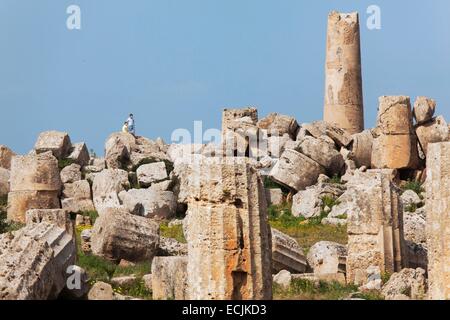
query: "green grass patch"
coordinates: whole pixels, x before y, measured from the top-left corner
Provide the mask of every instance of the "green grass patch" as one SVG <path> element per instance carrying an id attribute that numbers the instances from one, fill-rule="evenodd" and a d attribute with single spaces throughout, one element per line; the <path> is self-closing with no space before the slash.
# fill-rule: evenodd
<path id="1" fill-rule="evenodd" d="M 351 294 L 358 291 L 357 286 L 351 285 L 344 285 L 338 282 L 326 282 L 322 281 L 316 282 L 304 279 L 293 279 L 289 288 L 284 288 L 274 283 L 273 291 L 274 299 L 279 300 L 340 300 L 346 298 Z"/>
<path id="2" fill-rule="evenodd" d="M 419 181 L 409 180 L 400 188 L 404 191 L 409 190 L 415 191 L 414 192 L 419 195 L 423 192 L 425 191 L 422 185 Z"/>
<path id="3" fill-rule="evenodd" d="M 90 218 L 91 222 L 91 223 L 93 226 L 96 220 L 99 216 L 97 211 L 95 210 L 91 210 L 93 211 L 83 211 L 79 213 L 80 215 L 84 216 L 88 216 Z"/>
<path id="4" fill-rule="evenodd" d="M 344 184 L 344 182 L 342 180 L 341 176 L 338 175 L 338 174 L 334 174 L 332 178 L 330 178 L 330 183 L 337 184 Z"/>
<path id="5" fill-rule="evenodd" d="M 152 300 L 152 292 L 146 287 L 144 282 L 141 278 L 137 278 L 132 284 L 124 286 L 114 286 L 113 284 L 113 290 L 117 293 L 122 295 L 131 296 L 137 298 L 148 300 Z"/>
<path id="6" fill-rule="evenodd" d="M 134 275 L 139 278 L 141 278 L 145 275 L 151 273 L 151 263 L 149 262 L 141 262 L 133 265 L 127 266 L 126 267 L 118 266 L 116 268 L 113 275 L 115 277 L 120 277 L 125 276 Z"/>
<path id="7" fill-rule="evenodd" d="M 347 231 L 347 226 L 322 225 L 320 222 L 323 216 L 307 220 L 302 217 L 296 217 L 292 216 L 289 203 L 285 203 L 279 206 L 270 206 L 268 210 L 269 214 L 269 222 L 272 227 L 296 239 L 306 254 L 311 246 L 320 241 L 332 241 L 342 244 L 346 244 L 348 240 Z"/>
<path id="8" fill-rule="evenodd" d="M 23 223 L 15 222 L 11 221 L 7 221 L 7 217 L 6 206 L 0 205 L 0 234 L 16 231 L 20 229 L 25 226 Z"/>
<path id="9" fill-rule="evenodd" d="M 58 164 L 59 170 L 61 170 L 68 166 L 69 166 L 75 163 L 76 162 L 72 159 L 60 159 L 62 160 L 58 160 Z"/>
<path id="10" fill-rule="evenodd" d="M 180 242 L 181 243 L 187 243 L 187 242 L 184 236 L 183 228 L 182 224 L 171 226 L 169 227 L 167 221 L 160 223 L 160 235 L 163 237 L 168 238 L 172 238 Z"/>

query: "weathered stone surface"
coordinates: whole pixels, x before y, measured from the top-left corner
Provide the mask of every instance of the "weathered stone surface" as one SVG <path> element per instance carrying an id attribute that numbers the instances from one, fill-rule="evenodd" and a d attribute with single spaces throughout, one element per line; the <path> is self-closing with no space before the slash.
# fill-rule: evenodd
<path id="1" fill-rule="evenodd" d="M 195 180 L 191 182 L 188 206 L 189 210 L 187 222 L 188 256 L 188 293 L 189 299 L 229 299 L 233 300 L 248 299 L 270 299 L 272 295 L 271 252 L 270 230 L 267 218 L 267 207 L 264 188 L 259 175 L 248 158 L 208 158 L 202 162 L 201 167 L 193 166 Z"/>
<path id="2" fill-rule="evenodd" d="M 405 212 L 403 218 L 404 230 L 404 234 L 405 240 L 410 241 L 417 244 L 426 244 L 426 219 L 417 213 Z"/>
<path id="3" fill-rule="evenodd" d="M 55 299 L 66 285 L 67 274 L 66 270 L 68 266 L 74 264 L 76 255 L 76 249 L 72 225 L 66 212 L 62 210 L 29 210 L 27 214 L 25 227 L 13 233 L 0 235 L 0 300 L 38 300 Z"/>
<path id="4" fill-rule="evenodd" d="M 310 249 L 307 256 L 307 260 L 309 265 L 313 270 L 315 274 L 332 274 L 340 272 L 345 273 L 345 265 L 342 265 L 342 261 L 345 261 L 345 257 L 347 256 L 347 248 L 343 245 L 336 243 L 328 241 L 322 241 L 313 245 Z"/>
<path id="5" fill-rule="evenodd" d="M 10 184 L 10 192 L 8 196 L 8 219 L 14 221 L 25 222 L 25 212 L 29 209 L 45 209 L 60 208 L 59 195 L 62 183 L 61 182 L 57 159 L 50 153 L 42 153 L 44 154 L 21 156 L 17 156 L 13 157 L 11 165 Z"/>
<path id="6" fill-rule="evenodd" d="M 402 193 L 401 198 L 402 202 L 404 207 L 407 207 L 411 205 L 418 205 L 422 203 L 422 201 L 418 195 L 412 190 L 407 190 Z"/>
<path id="7" fill-rule="evenodd" d="M 266 198 L 268 205 L 278 205 L 282 204 L 284 200 L 284 196 L 282 190 L 280 189 L 266 189 Z"/>
<path id="8" fill-rule="evenodd" d="M 267 130 L 268 134 L 271 136 L 282 136 L 286 134 L 292 138 L 295 138 L 298 128 L 298 124 L 295 118 L 286 115 L 282 115 L 277 113 L 270 113 L 269 115 L 262 119 L 258 121 L 257 126 L 261 129 Z"/>
<path id="9" fill-rule="evenodd" d="M 432 143 L 443 142 L 447 141 L 450 137 L 449 130 L 448 126 L 445 120 L 442 116 L 437 116 L 439 117 L 434 118 L 428 122 L 422 124 L 416 127 L 416 133 L 422 150 L 426 156 L 428 152 L 428 145 Z"/>
<path id="10" fill-rule="evenodd" d="M 81 142 L 82 143 L 77 143 L 73 144 L 69 154 L 68 159 L 70 159 L 82 167 L 89 165 L 90 159 L 90 155 L 87 147 L 85 143 Z"/>
<path id="11" fill-rule="evenodd" d="M 436 101 L 430 98 L 424 97 L 417 97 L 414 104 L 413 114 L 416 120 L 417 124 L 421 124 L 431 120 L 434 114 L 436 106 Z"/>
<path id="12" fill-rule="evenodd" d="M 258 116 L 257 109 L 252 107 L 237 109 L 224 109 L 222 116 L 222 139 L 223 151 L 226 156 L 249 156 L 251 152 L 251 149 L 257 148 L 259 137 L 259 129 L 257 126 Z"/>
<path id="13" fill-rule="evenodd" d="M 299 191 L 293 198 L 292 210 L 292 214 L 297 217 L 302 216 L 308 219 L 314 217 L 319 216 L 323 205 L 323 198 L 326 197 L 336 199 L 344 193 L 345 189 L 344 185 L 330 183 L 326 181 L 327 182 L 320 182 L 313 186 L 309 187 L 303 191 Z"/>
<path id="14" fill-rule="evenodd" d="M 167 179 L 168 177 L 166 169 L 166 166 L 164 162 L 157 162 L 155 163 L 151 163 L 140 166 L 136 171 L 139 184 L 142 187 L 148 187 L 152 184 Z"/>
<path id="15" fill-rule="evenodd" d="M 364 285 L 359 287 L 359 291 L 364 291 L 381 290 L 382 284 L 381 271 L 379 267 L 380 266 L 369 266 L 366 271 L 367 281 Z"/>
<path id="16" fill-rule="evenodd" d="M 69 154 L 71 147 L 72 147 L 69 135 L 65 132 L 51 131 L 41 132 L 35 144 L 34 148 L 37 154 L 44 153 L 50 150 L 54 156 L 58 159 L 62 159 L 66 158 Z"/>
<path id="17" fill-rule="evenodd" d="M 368 170 L 353 177 L 348 184 L 348 188 L 353 195 L 352 206 L 355 210 L 348 212 L 348 246 L 347 269 L 347 281 L 361 285 L 365 280 L 365 273 L 367 268 L 371 266 L 378 266 L 382 272 L 392 273 L 401 270 L 403 266 L 407 264 L 403 231 L 403 224 L 402 209 L 400 197 L 400 190 L 392 183 L 393 170 Z"/>
<path id="18" fill-rule="evenodd" d="M 285 270 L 281 270 L 280 272 L 273 276 L 273 282 L 278 285 L 285 289 L 289 288 L 291 284 L 292 279 L 292 275 L 289 271 Z"/>
<path id="19" fill-rule="evenodd" d="M 278 230 L 272 228 L 272 273 L 276 273 L 282 270 L 286 270 L 295 273 L 302 273 L 306 271 L 307 263 L 306 258 L 301 248 L 295 239 L 285 234 Z"/>
<path id="20" fill-rule="evenodd" d="M 279 183 L 287 187 L 297 191 L 303 190 L 307 187 L 315 184 L 320 174 L 325 173 L 325 169 L 313 160 L 302 154 L 294 150 L 285 150 L 280 159 L 270 172 L 270 178 Z"/>
<path id="21" fill-rule="evenodd" d="M 15 156 L 16 155 L 11 149 L 4 145 L 0 145 L 0 168 L 8 169 L 8 171 L 11 167 L 11 161 L 14 155 Z"/>
<path id="22" fill-rule="evenodd" d="M 418 165 L 418 155 L 416 134 L 414 133 L 410 101 L 409 97 L 403 96 L 383 96 L 379 98 L 379 104 L 377 122 L 377 128 L 373 131 L 374 137 L 372 152 L 372 168 L 407 169 L 416 169 Z"/>
<path id="23" fill-rule="evenodd" d="M 319 138 L 324 136 L 328 137 L 334 141 L 338 147 L 345 147 L 350 143 L 351 139 L 350 135 L 345 131 L 337 126 L 323 121 L 315 121 L 317 122 L 302 124 L 297 137 L 297 140 L 302 140 L 305 135 L 309 135 L 315 138 Z"/>
<path id="24" fill-rule="evenodd" d="M 123 209 L 111 208 L 105 208 L 102 213 L 96 221 L 93 228 L 91 241 L 92 243 L 92 252 L 96 255 L 103 257 L 110 260 L 117 261 L 124 259 L 135 262 L 138 261 L 151 261 L 157 250 L 159 243 L 159 225 L 149 219 L 130 214 Z"/>
<path id="25" fill-rule="evenodd" d="M 333 143 L 331 144 L 327 141 L 321 138 L 305 137 L 302 141 L 297 151 L 308 157 L 316 162 L 323 167 L 324 167 L 328 175 L 332 176 L 336 174 L 340 174 L 344 167 L 344 161 L 343 157 L 335 148 L 335 144 Z"/>
<path id="26" fill-rule="evenodd" d="M 107 301 L 114 300 L 114 292 L 112 287 L 110 284 L 103 282 L 96 282 L 90 290 L 88 294 L 88 300 L 105 300 Z"/>
<path id="27" fill-rule="evenodd" d="M 267 149 L 268 155 L 274 158 L 279 158 L 286 148 L 285 149 L 285 145 L 291 140 L 290 135 L 286 134 L 285 135 L 279 136 L 274 135 L 267 138 Z"/>
<path id="28" fill-rule="evenodd" d="M 361 132 L 364 128 L 363 96 L 362 91 L 361 61 L 359 20 L 358 13 L 339 13 L 334 11 L 329 14 L 328 20 L 327 39 L 327 52 L 326 56 L 324 121 L 334 124 L 352 134 Z"/>
<path id="29" fill-rule="evenodd" d="M 170 238 L 160 237 L 160 240 L 158 254 L 160 256 L 187 256 L 188 250 L 187 244 L 186 243 L 182 243 L 180 242 L 175 239 Z"/>
<path id="30" fill-rule="evenodd" d="M 63 185 L 62 193 L 62 197 L 65 198 L 88 199 L 91 199 L 91 189 L 88 181 L 84 180 L 80 180 L 72 183 L 67 183 Z"/>
<path id="31" fill-rule="evenodd" d="M 194 154 L 202 154 L 204 149 L 205 149 L 205 145 L 203 144 L 171 144 L 168 148 L 167 154 L 170 160 L 170 161 L 174 162 L 178 159 L 188 157 Z"/>
<path id="32" fill-rule="evenodd" d="M 154 257 L 152 264 L 151 276 L 152 286 L 152 298 L 155 300 L 187 300 L 187 269 L 188 257 Z"/>
<path id="33" fill-rule="evenodd" d="M 127 276 L 115 277 L 111 278 L 111 284 L 116 285 L 114 286 L 124 287 L 132 285 L 135 281 L 136 283 L 137 277 L 134 275 L 131 275 Z"/>
<path id="34" fill-rule="evenodd" d="M 368 168 L 371 166 L 372 151 L 373 141 L 373 137 L 372 130 L 366 130 L 360 133 L 352 135 L 351 140 L 349 147 L 350 153 L 349 158 L 354 161 L 357 167 L 361 167 L 364 166 Z"/>
<path id="35" fill-rule="evenodd" d="M 72 164 L 68 166 L 67 166 L 61 170 L 60 174 L 62 183 L 64 184 L 68 183 L 72 183 L 81 180 L 82 177 L 81 172 L 81 166 L 77 164 Z"/>
<path id="36" fill-rule="evenodd" d="M 404 269 L 399 272 L 392 275 L 387 283 L 382 287 L 382 293 L 386 300 L 402 300 L 406 299 L 401 295 L 405 295 L 409 298 L 415 300 L 423 300 L 426 296 L 427 285 L 426 283 L 425 270 L 418 268 L 416 269 Z"/>
<path id="37" fill-rule="evenodd" d="M 130 189 L 130 190 L 121 192 L 119 195 L 123 205 L 127 210 L 133 214 L 146 217 L 155 218 L 170 219 L 175 215 L 177 206 L 174 194 L 170 191 L 158 191 L 151 189 Z"/>
<path id="38" fill-rule="evenodd" d="M 105 144 L 105 156 L 106 164 L 108 169 L 123 169 L 130 160 L 130 156 L 132 151 L 136 144 L 136 140 L 134 136 L 129 133 L 117 132 L 119 133 L 114 133 L 109 136 Z"/>
<path id="39" fill-rule="evenodd" d="M 61 202 L 62 208 L 69 212 L 74 213 L 85 212 L 90 211 L 94 211 L 95 209 L 93 202 L 91 199 L 85 199 L 69 198 L 65 198 L 67 199 L 62 199 Z"/>
<path id="40" fill-rule="evenodd" d="M 433 300 L 446 300 L 450 299 L 450 271 L 449 267 L 450 253 L 450 249 L 448 245 L 450 242 L 450 174 L 450 142 L 430 144 L 428 148 L 427 167 L 426 194 L 426 200 L 425 209 L 427 213 L 427 222 L 426 227 L 428 254 L 428 270 L 429 292 L 429 298 Z"/>
<path id="41" fill-rule="evenodd" d="M 109 208 L 120 207 L 120 203 L 118 193 L 130 187 L 128 178 L 128 174 L 126 171 L 119 169 L 106 169 L 101 172 L 96 174 L 94 178 L 92 189 L 93 196 L 93 200 L 96 210 L 100 212 L 105 208 Z"/>
<path id="42" fill-rule="evenodd" d="M 10 190 L 9 177 L 10 179 L 10 171 L 7 169 L 1 168 L 0 166 L 0 197 L 8 194 Z"/>

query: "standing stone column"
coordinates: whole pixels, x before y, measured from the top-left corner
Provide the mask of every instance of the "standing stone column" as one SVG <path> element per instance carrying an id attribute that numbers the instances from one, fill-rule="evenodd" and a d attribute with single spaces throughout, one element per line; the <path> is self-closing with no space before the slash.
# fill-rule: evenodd
<path id="1" fill-rule="evenodd" d="M 374 131 L 374 138 L 372 150 L 372 158 L 371 160 L 373 168 L 405 169 L 417 169 L 419 158 L 418 159 L 417 138 L 413 126 L 410 98 L 405 96 L 383 96 L 379 98 L 379 106 L 377 120 L 377 126 Z"/>
<path id="2" fill-rule="evenodd" d="M 243 300 L 272 299 L 271 250 L 270 230 L 267 218 L 267 206 L 264 193 L 264 189 L 257 171 L 251 165 L 249 159 L 240 157 L 230 157 L 226 158 L 206 158 L 199 164 L 191 165 L 192 175 L 194 181 L 190 181 L 187 223 L 188 255 L 187 273 L 188 277 L 188 298 L 196 300 Z"/>
<path id="3" fill-rule="evenodd" d="M 426 192 L 427 231 L 428 263 L 429 298 L 433 300 L 450 300 L 450 187 L 450 142 L 436 143 L 428 145 Z"/>
<path id="4" fill-rule="evenodd" d="M 11 164 L 10 189 L 8 196 L 8 211 L 7 209 L 8 220 L 25 223 L 25 214 L 28 209 L 60 209 L 60 204 L 59 195 L 62 185 L 57 160 L 50 151 L 45 153 L 36 155 L 17 156 L 13 157 Z"/>
<path id="5" fill-rule="evenodd" d="M 364 130 L 364 119 L 362 85 L 359 22 L 358 13 L 339 13 L 334 11 L 329 14 L 328 20 L 327 39 L 326 66 L 325 69 L 325 92 L 324 115 L 324 121 L 344 129 L 350 134 L 358 133 Z"/>
<path id="6" fill-rule="evenodd" d="M 392 273 L 400 271 L 405 264 L 405 247 L 403 233 L 403 225 L 402 206 L 400 200 L 400 191 L 392 182 L 396 172 L 392 170 L 370 170 L 364 173 L 359 173 L 351 179 L 348 186 L 353 192 L 353 208 L 348 217 L 348 241 L 347 282 L 360 284 L 367 279 L 366 274 L 367 267 L 378 266 L 382 272 Z"/>

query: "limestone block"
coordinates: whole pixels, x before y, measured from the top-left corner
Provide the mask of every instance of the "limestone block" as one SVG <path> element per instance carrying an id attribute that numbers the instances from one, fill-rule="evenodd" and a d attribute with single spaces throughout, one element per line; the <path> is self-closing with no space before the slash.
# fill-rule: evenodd
<path id="1" fill-rule="evenodd" d="M 282 190 L 280 189 L 266 189 L 266 198 L 269 206 L 270 205 L 278 205 L 282 204 L 284 200 L 284 196 Z"/>
<path id="2" fill-rule="evenodd" d="M 68 159 L 70 159 L 82 167 L 89 165 L 90 159 L 90 155 L 87 147 L 85 143 L 81 142 L 82 143 L 76 143 L 72 145 L 72 148 L 68 157 Z"/>
<path id="3" fill-rule="evenodd" d="M 435 111 L 436 105 L 436 101 L 430 98 L 424 97 L 417 97 L 414 104 L 413 114 L 415 119 L 416 119 L 417 124 L 421 124 L 427 122 L 432 119 L 433 116 Z"/>
<path id="4" fill-rule="evenodd" d="M 271 251 L 270 229 L 267 218 L 267 207 L 264 188 L 258 173 L 248 158 L 232 157 L 234 158 L 206 158 L 199 167 L 191 168 L 194 172 L 198 170 L 191 182 L 188 203 L 189 210 L 187 222 L 188 258 L 188 299 L 225 300 L 244 300 L 268 299 L 272 298 Z"/>
<path id="5" fill-rule="evenodd" d="M 155 300 L 187 300 L 187 269 L 188 257 L 154 257 L 152 264 L 151 276 L 152 288 L 152 298 Z"/>
<path id="6" fill-rule="evenodd" d="M 322 242 L 315 243 L 310 249 L 307 256 L 308 263 L 314 271 L 314 274 L 318 275 L 327 274 L 334 274 L 340 272 L 345 273 L 345 266 L 342 266 L 341 262 L 347 255 L 347 250 L 346 246 L 336 243 L 328 241 L 320 241 Z"/>
<path id="7" fill-rule="evenodd" d="M 360 39 L 359 20 L 358 13 L 340 13 L 333 11 L 328 15 L 327 43 L 325 77 L 325 95 L 324 120 L 345 130 L 350 134 L 358 133 L 364 130 L 364 121 L 361 66 Z"/>
<path id="8" fill-rule="evenodd" d="M 428 145 L 432 143 L 443 142 L 447 141 L 450 137 L 449 130 L 448 126 L 445 120 L 441 115 L 431 120 L 416 127 L 416 133 L 422 150 L 426 157 L 428 150 Z"/>
<path id="9" fill-rule="evenodd" d="M 58 159 L 63 159 L 67 157 L 72 147 L 69 135 L 65 132 L 51 131 L 41 132 L 35 144 L 34 148 L 37 154 L 43 153 L 51 151 L 54 156 Z"/>
<path id="10" fill-rule="evenodd" d="M 156 163 L 151 163 L 140 166 L 136 171 L 139 184 L 142 187 L 148 187 L 152 184 L 167 179 L 168 177 L 166 169 L 166 166 L 164 162 L 154 162 Z"/>
<path id="11" fill-rule="evenodd" d="M 97 218 L 93 228 L 91 241 L 92 243 L 91 247 L 94 254 L 105 258 L 109 260 L 117 261 L 124 259 L 134 262 L 141 261 L 151 261 L 157 250 L 159 243 L 159 225 L 155 222 L 149 219 L 129 214 L 125 209 L 109 208 L 105 208 L 102 214 Z"/>
<path id="12" fill-rule="evenodd" d="M 301 248 L 295 239 L 287 235 L 276 229 L 272 228 L 272 273 L 277 273 L 284 269 L 293 273 L 304 273 L 307 267 L 307 263 L 306 258 Z"/>
<path id="13" fill-rule="evenodd" d="M 292 138 L 295 138 L 299 126 L 295 118 L 286 115 L 282 115 L 277 113 L 270 113 L 269 115 L 262 119 L 258 121 L 257 126 L 261 129 L 267 130 L 268 134 L 271 136 L 282 136 L 286 134 Z"/>
<path id="14" fill-rule="evenodd" d="M 418 165 L 418 160 L 417 139 L 412 126 L 412 115 L 409 97 L 403 96 L 384 96 L 379 98 L 379 104 L 377 122 L 377 127 L 374 131 L 374 138 L 372 150 L 372 168 L 405 169 L 416 169 Z"/>
<path id="15" fill-rule="evenodd" d="M 10 180 L 10 171 L 7 169 L 1 168 L 0 166 L 0 198 L 1 196 L 5 196 L 9 193 L 10 189 L 9 178 Z"/>
<path id="16" fill-rule="evenodd" d="M 128 174 L 126 171 L 119 169 L 106 169 L 95 175 L 92 187 L 93 199 L 94 204 L 97 211 L 99 211 L 100 215 L 103 208 L 119 207 L 120 203 L 118 195 L 121 191 L 128 189 L 130 185 L 128 178 Z"/>
<path id="17" fill-rule="evenodd" d="M 91 199 L 91 188 L 88 181 L 86 180 L 80 180 L 72 183 L 65 183 L 63 186 L 62 193 L 62 197 L 65 198 L 88 199 Z"/>
<path id="18" fill-rule="evenodd" d="M 67 166 L 61 170 L 60 174 L 62 183 L 64 184 L 68 183 L 72 183 L 81 180 L 82 177 L 81 172 L 81 166 L 77 164 L 72 164 L 68 166 Z"/>
<path id="19" fill-rule="evenodd" d="M 450 300 L 450 269 L 448 268 L 450 259 L 450 249 L 448 245 L 450 242 L 450 218 L 449 214 L 450 210 L 450 142 L 430 144 L 428 147 L 426 189 L 426 200 L 425 209 L 427 213 L 426 227 L 428 254 L 428 270 L 429 298 L 433 300 Z"/>
<path id="20" fill-rule="evenodd" d="M 130 190 L 121 192 L 119 195 L 123 205 L 128 211 L 136 215 L 152 218 L 161 218 L 170 219 L 175 215 L 177 206 L 174 194 L 170 191 L 159 191 L 151 189 L 130 189 Z"/>
<path id="21" fill-rule="evenodd" d="M 336 125 L 328 123 L 324 121 L 315 121 L 317 122 L 302 124 L 298 134 L 302 135 L 301 137 L 297 136 L 297 140 L 302 140 L 305 135 L 309 135 L 315 138 L 319 138 L 324 136 L 328 137 L 334 141 L 338 147 L 344 147 L 348 145 L 351 140 L 351 136 L 344 130 Z"/>
<path id="22" fill-rule="evenodd" d="M 136 140 L 132 134 L 128 133 L 118 132 L 120 133 L 114 133 L 110 135 L 105 143 L 105 158 L 106 164 L 108 169 L 121 169 L 125 167 L 127 163 L 130 159 L 130 155 L 132 151 L 136 145 Z"/>
<path id="23" fill-rule="evenodd" d="M 315 184 L 320 174 L 325 173 L 325 169 L 313 160 L 302 154 L 294 150 L 285 150 L 280 159 L 270 172 L 269 177 L 275 181 L 291 189 L 298 191 L 303 190 L 307 187 Z"/>
<path id="24" fill-rule="evenodd" d="M 349 146 L 350 151 L 349 158 L 354 161 L 358 168 L 364 166 L 370 169 L 371 163 L 372 152 L 373 140 L 373 135 L 371 130 L 366 130 L 362 132 L 351 136 L 351 143 Z"/>
<path id="25" fill-rule="evenodd" d="M 316 162 L 323 167 L 324 167 L 328 175 L 331 176 L 341 173 L 345 165 L 343 157 L 336 149 L 334 143 L 332 144 L 326 141 L 321 138 L 317 139 L 312 137 L 305 137 L 301 143 L 297 151 L 308 157 Z"/>
<path id="26" fill-rule="evenodd" d="M 399 271 L 408 264 L 404 240 L 402 208 L 400 197 L 400 190 L 394 185 L 392 180 L 393 170 L 369 170 L 365 173 L 360 172 L 347 184 L 353 195 L 352 207 L 356 209 L 348 212 L 348 246 L 347 269 L 347 280 L 352 283 L 361 284 L 365 282 L 365 270 L 371 266 L 378 266 L 382 272 L 387 272 L 391 273 Z"/>

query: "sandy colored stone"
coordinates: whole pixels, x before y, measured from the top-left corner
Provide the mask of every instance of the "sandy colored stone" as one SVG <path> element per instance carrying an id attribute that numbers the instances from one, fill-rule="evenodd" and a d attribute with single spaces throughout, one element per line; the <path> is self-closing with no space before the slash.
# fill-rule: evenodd
<path id="1" fill-rule="evenodd" d="M 284 196 L 282 190 L 280 189 L 266 189 L 266 197 L 268 205 L 278 205 L 282 204 L 284 200 Z"/>
<path id="2" fill-rule="evenodd" d="M 336 243 L 328 241 L 320 241 L 322 242 L 315 243 L 310 249 L 307 256 L 308 264 L 313 270 L 316 275 L 330 274 L 334 274 L 340 272 L 345 273 L 345 265 L 340 264 L 343 260 L 344 262 L 347 255 L 347 251 L 346 246 Z"/>
<path id="3" fill-rule="evenodd" d="M 426 228 L 428 252 L 428 268 L 429 298 L 433 300 L 450 300 L 450 271 L 449 267 L 450 257 L 450 220 L 450 142 L 430 144 L 428 148 L 427 166 L 426 195 L 426 201 L 425 208 L 427 213 Z"/>
<path id="4" fill-rule="evenodd" d="M 110 284 L 103 282 L 96 282 L 90 290 L 88 294 L 88 300 L 98 300 L 109 301 L 114 300 L 114 292 L 112 287 Z"/>
<path id="5" fill-rule="evenodd" d="M 366 269 L 371 266 L 378 266 L 383 273 L 391 273 L 399 271 L 407 264 L 407 258 L 403 232 L 403 226 L 402 207 L 400 197 L 400 191 L 393 183 L 392 178 L 394 174 L 393 170 L 369 170 L 365 173 L 360 172 L 349 181 L 348 187 L 353 195 L 352 206 L 355 210 L 348 212 L 347 227 L 348 237 L 347 280 L 351 283 L 364 284 Z"/>
<path id="6" fill-rule="evenodd" d="M 150 218 L 169 219 L 175 215 L 176 211 L 176 198 L 173 192 L 169 191 L 162 191 L 150 189 L 130 189 L 130 190 L 120 192 L 119 197 L 124 207 L 130 212 L 136 215 L 142 216 Z"/>
<path id="7" fill-rule="evenodd" d="M 359 167 L 366 166 L 368 169 L 371 165 L 372 151 L 373 141 L 373 137 L 372 130 L 364 130 L 363 132 L 352 135 L 351 139 L 351 143 L 349 147 L 350 151 L 349 158 L 353 160 L 358 168 Z"/>
<path id="8" fill-rule="evenodd" d="M 9 193 L 10 189 L 9 179 L 10 177 L 10 171 L 7 169 L 0 167 L 0 198 L 1 196 L 5 196 Z"/>
<path id="9" fill-rule="evenodd" d="M 187 300 L 187 269 L 188 257 L 155 257 L 152 262 L 151 276 L 152 290 L 152 300 Z"/>
<path id="10" fill-rule="evenodd" d="M 200 167 L 194 168 L 199 170 L 191 183 L 188 205 L 189 209 L 187 224 L 188 258 L 188 299 L 213 300 L 245 300 L 272 299 L 271 252 L 270 229 L 268 223 L 265 193 L 260 177 L 248 158 L 207 158 Z"/>
<path id="11" fill-rule="evenodd" d="M 65 167 L 60 171 L 61 180 L 63 184 L 68 183 L 73 183 L 73 182 L 81 180 L 82 176 L 81 171 L 81 166 L 77 164 L 72 164 L 70 165 Z"/>
<path id="12" fill-rule="evenodd" d="M 89 165 L 90 159 L 90 155 L 87 147 L 85 143 L 83 142 L 79 142 L 81 143 L 77 143 L 73 144 L 69 154 L 68 159 L 70 159 L 82 167 Z"/>
<path id="13" fill-rule="evenodd" d="M 417 97 L 415 101 L 413 110 L 413 114 L 416 120 L 417 124 L 421 124 L 427 122 L 432 119 L 433 116 L 435 111 L 436 105 L 436 101 L 430 98 L 421 96 L 423 97 Z"/>
<path id="14" fill-rule="evenodd" d="M 271 113 L 257 122 L 257 126 L 261 129 L 267 130 L 268 134 L 272 136 L 282 136 L 286 134 L 292 138 L 295 138 L 299 125 L 294 117 L 289 116 L 276 113 Z"/>
<path id="15" fill-rule="evenodd" d="M 8 219 L 13 221 L 24 222 L 26 211 L 30 209 L 55 209 L 60 208 L 59 194 L 62 186 L 57 159 L 49 152 L 41 154 L 13 157 L 11 165 L 10 182 L 10 192 L 8 196 Z"/>
<path id="16" fill-rule="evenodd" d="M 93 200 L 96 210 L 100 212 L 105 208 L 109 208 L 120 207 L 120 203 L 119 199 L 118 194 L 122 191 L 129 188 L 130 184 L 128 178 L 128 174 L 126 171 L 119 169 L 106 169 L 95 175 L 92 187 Z"/>
<path id="17" fill-rule="evenodd" d="M 294 273 L 301 273 L 305 272 L 307 267 L 307 263 L 306 258 L 303 251 L 295 239 L 287 235 L 276 229 L 272 228 L 271 230 L 272 234 L 272 273 L 274 274 L 284 270 Z"/>
<path id="18" fill-rule="evenodd" d="M 0 145 L 0 168 L 8 169 L 8 171 L 11 167 L 11 163 L 12 157 L 16 155 L 11 149 L 4 145 Z"/>
<path id="19" fill-rule="evenodd" d="M 269 177 L 273 180 L 291 189 L 298 191 L 303 190 L 307 187 L 315 184 L 320 174 L 325 173 L 325 169 L 315 161 L 300 153 L 294 150 L 285 150 L 280 159 L 270 172 Z"/>
<path id="20" fill-rule="evenodd" d="M 372 150 L 372 168 L 386 169 L 417 169 L 419 160 L 418 156 L 417 141 L 413 126 L 411 109 L 409 97 L 403 96 L 383 96 L 379 98 L 379 104 L 377 122 L 377 126 L 374 132 L 374 138 Z"/>
<path id="21" fill-rule="evenodd" d="M 361 132 L 364 128 L 364 120 L 361 65 L 360 40 L 359 20 L 358 13 L 340 13 L 333 11 L 328 16 L 327 42 L 325 75 L 325 94 L 324 121 L 334 124 L 352 134 Z"/>
<path id="22" fill-rule="evenodd" d="M 123 169 L 127 164 L 130 160 L 130 156 L 132 151 L 136 145 L 136 139 L 129 133 L 117 132 L 110 135 L 105 143 L 105 157 L 106 165 L 108 169 Z"/>
<path id="23" fill-rule="evenodd" d="M 92 231 L 91 243 L 91 247 L 94 254 L 113 261 L 119 261 L 123 259 L 134 262 L 145 261 L 151 261 L 157 250 L 159 243 L 159 225 L 155 222 L 146 218 L 133 215 L 123 209 L 113 208 L 105 208 L 99 218 L 97 218 Z"/>
<path id="24" fill-rule="evenodd" d="M 351 142 L 351 137 L 348 132 L 344 130 L 336 125 L 328 123 L 324 121 L 314 121 L 316 122 L 302 124 L 297 136 L 297 140 L 302 141 L 304 137 L 309 135 L 315 138 L 322 138 L 325 136 L 331 139 L 335 142 L 338 147 L 345 147 Z"/>
<path id="25" fill-rule="evenodd" d="M 64 132 L 54 131 L 41 132 L 35 144 L 34 148 L 37 154 L 43 153 L 51 151 L 54 156 L 58 159 L 62 159 L 66 158 L 69 154 L 72 146 L 71 143 L 70 138 L 68 134 Z"/>
<path id="26" fill-rule="evenodd" d="M 428 152 L 428 145 L 432 143 L 445 142 L 450 138 L 450 133 L 449 128 L 445 119 L 441 116 L 437 116 L 437 117 L 423 124 L 416 127 L 416 133 L 422 150 L 426 156 Z"/>
<path id="27" fill-rule="evenodd" d="M 143 165 L 138 168 L 136 172 L 138 181 L 141 187 L 148 187 L 152 184 L 167 179 L 168 177 L 165 162 L 154 162 L 156 163 L 151 163 Z"/>

